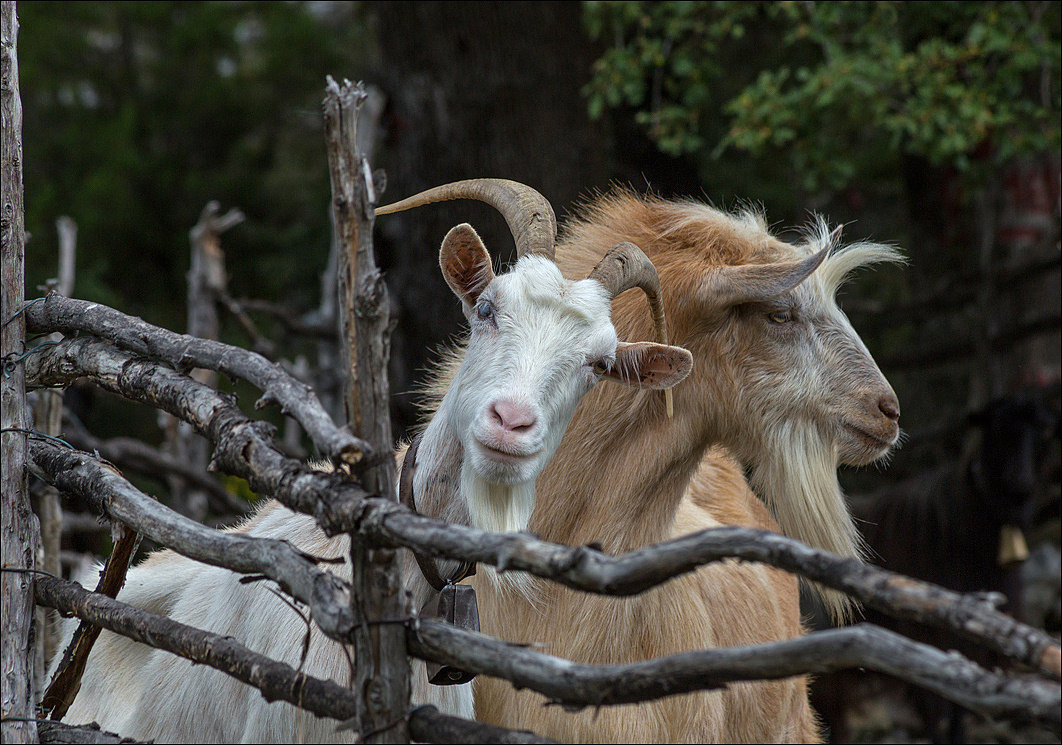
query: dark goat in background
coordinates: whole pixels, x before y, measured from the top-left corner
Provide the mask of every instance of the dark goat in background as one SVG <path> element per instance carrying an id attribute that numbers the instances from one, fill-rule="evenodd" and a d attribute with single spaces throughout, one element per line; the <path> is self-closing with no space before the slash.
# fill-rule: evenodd
<path id="1" fill-rule="evenodd" d="M 962 592 L 994 592 L 1006 596 L 1001 610 L 1022 619 L 1021 565 L 1028 554 L 1023 535 L 1030 526 L 1047 440 L 1059 417 L 1049 411 L 1041 396 L 1021 394 L 998 399 L 967 419 L 969 424 L 981 430 L 981 441 L 968 458 L 924 473 L 867 497 L 851 499 L 852 512 L 870 549 L 870 560 L 884 568 Z M 960 742 L 964 739 L 963 709 L 921 689 L 912 689 L 914 702 L 925 726 L 927 736 L 934 742 Z M 990 667 L 999 663 L 952 633 L 867 612 L 867 620 L 944 649 L 956 649 L 965 656 Z M 852 690 L 851 680 L 841 684 L 840 676 L 824 676 L 813 689 L 812 699 L 831 730 L 832 741 L 847 740 L 843 708 Z"/>

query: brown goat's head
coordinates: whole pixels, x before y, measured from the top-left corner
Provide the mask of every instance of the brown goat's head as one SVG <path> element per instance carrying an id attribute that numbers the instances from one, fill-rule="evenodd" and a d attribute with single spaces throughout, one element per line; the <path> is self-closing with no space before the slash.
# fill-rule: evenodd
<path id="1" fill-rule="evenodd" d="M 860 554 L 859 540 L 836 479 L 838 464 L 863 465 L 884 457 L 899 438 L 899 407 L 895 394 L 836 301 L 835 292 L 852 269 L 874 262 L 901 260 L 897 250 L 870 242 L 839 247 L 839 233 L 818 220 L 801 244 L 788 244 L 770 234 L 762 217 L 751 210 L 730 215 L 698 203 L 642 198 L 621 190 L 592 203 L 579 218 L 566 224 L 556 255 L 564 273 L 580 274 L 604 246 L 626 239 L 640 245 L 658 269 L 671 341 L 692 351 L 695 371 L 676 393 L 676 416 L 698 420 L 688 430 L 703 443 L 725 444 L 748 468 L 753 488 L 767 502 L 786 534 L 849 557 Z M 630 296 L 615 300 L 612 318 L 621 338 L 646 333 L 644 306 Z"/>

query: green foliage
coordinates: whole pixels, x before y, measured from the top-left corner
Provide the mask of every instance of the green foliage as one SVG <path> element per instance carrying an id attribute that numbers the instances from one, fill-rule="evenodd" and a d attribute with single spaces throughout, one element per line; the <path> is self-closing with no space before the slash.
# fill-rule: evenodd
<path id="1" fill-rule="evenodd" d="M 590 36 L 610 43 L 596 63 L 586 92 L 591 116 L 600 116 L 608 107 L 631 106 L 659 148 L 669 154 L 698 153 L 709 163 L 732 151 L 747 152 L 759 162 L 783 162 L 807 191 L 842 188 L 858 177 L 873 178 L 901 153 L 919 156 L 933 164 L 969 169 L 973 152 L 990 153 L 995 164 L 1018 154 L 1057 150 L 1060 135 L 1060 4 L 1043 2 L 892 2 L 770 3 L 724 2 L 584 2 L 585 20 Z"/>
<path id="2" fill-rule="evenodd" d="M 243 210 L 249 219 L 224 237 L 233 294 L 292 300 L 292 288 L 315 289 L 314 276 L 322 270 L 330 237 L 326 152 L 319 118 L 326 74 L 351 78 L 365 46 L 363 24 L 344 17 L 337 22 L 310 12 L 310 4 L 263 2 L 24 2 L 18 4 L 20 83 L 23 104 L 27 230 L 33 235 L 27 246 L 27 292 L 34 297 L 37 285 L 56 273 L 56 216 L 71 215 L 79 225 L 76 296 L 104 302 L 172 329 L 183 330 L 189 230 L 209 200 Z"/>

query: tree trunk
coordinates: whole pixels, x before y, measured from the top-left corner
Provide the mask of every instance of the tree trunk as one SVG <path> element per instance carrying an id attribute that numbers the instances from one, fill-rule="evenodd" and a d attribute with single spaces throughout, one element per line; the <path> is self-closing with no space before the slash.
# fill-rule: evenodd
<path id="1" fill-rule="evenodd" d="M 0 577 L 0 639 L 2 643 L 2 660 L 0 670 L 0 699 L 3 721 L 0 732 L 5 743 L 35 742 L 38 736 L 35 723 L 32 667 L 34 599 L 32 574 L 21 570 L 34 570 L 39 532 L 30 505 L 26 467 L 28 418 L 26 408 L 24 368 L 19 360 L 25 344 L 25 320 L 20 311 L 24 302 L 24 257 L 25 242 L 22 165 L 22 114 L 18 83 L 17 40 L 18 25 L 14 0 L 4 0 L 0 6 L 0 111 L 2 135 L 2 193 L 0 277 L 0 317 L 3 321 L 0 349 L 4 362 L 0 383 L 2 403 L 0 407 L 0 447 L 4 462 L 0 484 L 2 552 L 3 571 Z"/>
<path id="2" fill-rule="evenodd" d="M 366 96 L 363 86 L 347 83 L 341 88 L 330 79 L 324 107 L 335 226 L 338 243 L 340 351 L 347 380 L 345 388 L 346 418 L 353 432 L 370 443 L 376 463 L 364 464 L 359 476 L 365 490 L 392 499 L 396 497 L 387 370 L 390 328 L 388 293 L 373 253 L 373 212 L 377 199 L 369 164 L 356 145 L 357 111 Z M 409 667 L 403 626 L 379 620 L 409 617 L 409 604 L 402 584 L 397 551 L 371 547 L 361 532 L 351 533 L 353 611 L 358 622 L 353 632 L 356 664 L 352 684 L 360 702 L 355 722 L 361 741 L 375 743 L 409 743 L 408 713 L 410 690 Z"/>

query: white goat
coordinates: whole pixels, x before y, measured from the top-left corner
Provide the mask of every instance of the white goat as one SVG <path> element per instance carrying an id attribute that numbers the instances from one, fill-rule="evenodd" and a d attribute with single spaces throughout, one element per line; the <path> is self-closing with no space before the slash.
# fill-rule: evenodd
<path id="1" fill-rule="evenodd" d="M 661 322 L 656 272 L 638 249 L 629 244 L 614 247 L 585 280 L 565 280 L 552 260 L 555 229 L 549 204 L 534 191 L 509 182 L 481 180 L 424 193 L 378 212 L 396 211 L 443 198 L 474 196 L 498 206 L 514 229 L 519 259 L 510 272 L 495 277 L 486 248 L 467 223 L 453 228 L 443 241 L 439 261 L 447 282 L 460 299 L 471 328 L 464 359 L 422 437 L 413 485 L 419 511 L 432 516 L 495 531 L 524 530 L 534 507 L 536 477 L 552 455 L 579 400 L 604 376 L 639 388 L 666 389 L 688 375 L 692 359 L 687 351 L 659 343 L 620 343 L 609 319 L 611 298 L 636 285 L 646 290 Z M 273 742 L 350 740 L 350 733 L 335 733 L 334 722 L 318 719 L 284 702 L 269 704 L 256 691 L 215 670 L 136 643 L 104 631 L 90 657 L 80 693 L 66 717 L 71 724 L 96 720 L 104 729 L 128 736 L 166 741 Z M 242 584 L 233 572 L 200 564 L 168 550 L 156 553 L 132 570 L 118 599 L 211 632 L 234 637 L 254 651 L 298 667 L 306 632 L 311 635 L 303 670 L 310 675 L 350 684 L 350 661 L 342 646 L 305 624 L 261 583 Z M 302 551 L 327 559 L 349 556 L 348 537 L 327 538 L 311 519 L 270 501 L 232 532 L 287 540 Z M 421 663 L 415 664 L 412 699 L 467 718 L 473 717 L 470 685 L 429 687 Z M 410 560 L 403 570 L 415 609 L 428 600 L 432 591 Z M 349 562 L 335 572 L 350 580 Z M 444 576 L 453 562 L 441 562 Z"/>
<path id="2" fill-rule="evenodd" d="M 622 191 L 598 199 L 564 229 L 556 257 L 566 276 L 580 276 L 600 259 L 602 248 L 625 239 L 639 244 L 658 269 L 671 339 L 692 351 L 696 369 L 675 394 L 675 417 L 669 420 L 657 396 L 602 387 L 587 395 L 577 409 L 556 454 L 537 481 L 537 503 L 528 527 L 544 539 L 576 546 L 597 542 L 608 552 L 628 551 L 717 525 L 745 525 L 784 533 L 844 555 L 858 555 L 858 542 L 835 474 L 839 463 L 863 465 L 883 456 L 897 440 L 899 410 L 895 395 L 833 297 L 847 272 L 867 263 L 899 258 L 893 249 L 873 243 L 836 247 L 838 236 L 819 223 L 803 244 L 791 245 L 772 236 L 757 213 L 726 214 L 701 204 L 644 198 Z M 621 664 L 689 650 L 773 641 L 801 634 L 797 582 L 791 575 L 756 564 L 725 562 L 704 567 L 630 599 L 586 595 L 532 577 L 525 591 L 515 593 L 476 576 L 483 631 L 512 641 L 539 645 L 543 651 L 583 663 Z M 818 726 L 808 703 L 805 679 L 733 683 L 724 689 L 574 714 L 543 705 L 542 696 L 481 675 L 475 682 L 477 719 L 570 742 L 769 742 L 818 740 Z M 621 338 L 637 338 L 648 331 L 645 320 L 628 296 L 614 300 L 612 320 Z M 748 489 L 744 470 L 771 511 Z M 834 611 L 843 613 L 845 605 L 832 596 Z"/>

